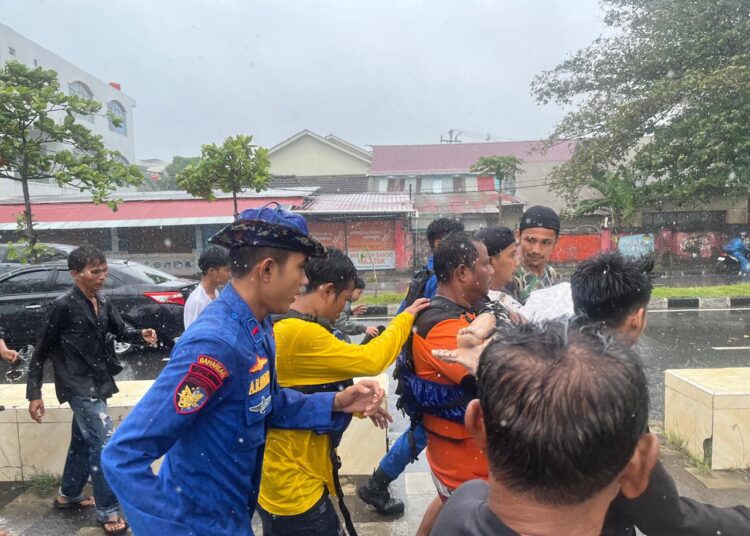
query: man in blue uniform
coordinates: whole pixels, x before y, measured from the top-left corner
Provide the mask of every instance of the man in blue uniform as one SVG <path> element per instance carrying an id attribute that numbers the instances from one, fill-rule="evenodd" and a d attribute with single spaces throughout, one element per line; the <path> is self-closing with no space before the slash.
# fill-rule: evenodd
<path id="1" fill-rule="evenodd" d="M 252 535 L 250 519 L 257 500 L 267 427 L 310 429 L 323 433 L 340 429 L 346 421 L 342 412 L 374 414 L 384 394 L 376 382 L 364 381 L 337 393 L 303 394 L 277 386 L 275 367 L 275 349 L 270 314 L 285 313 L 306 281 L 304 269 L 308 256 L 325 257 L 326 249 L 309 235 L 305 219 L 275 207 L 243 211 L 238 220 L 212 237 L 210 242 L 230 248 L 232 282 L 180 338 L 164 371 L 116 432 L 102 455 L 103 469 L 136 535 L 198 535 Z M 164 454 L 158 476 L 153 475 L 151 464 Z"/>

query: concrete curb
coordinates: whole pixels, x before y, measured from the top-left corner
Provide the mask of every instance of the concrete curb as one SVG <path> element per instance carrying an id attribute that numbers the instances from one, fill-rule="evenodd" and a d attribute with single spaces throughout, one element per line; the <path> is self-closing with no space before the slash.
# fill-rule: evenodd
<path id="1" fill-rule="evenodd" d="M 750 307 L 750 297 L 710 297 L 708 298 L 652 298 L 649 303 L 649 310 L 688 309 L 726 309 L 742 307 Z M 373 316 L 395 316 L 397 310 L 400 304 L 387 304 L 389 305 L 371 306 L 368 307 L 368 312 L 362 317 Z"/>

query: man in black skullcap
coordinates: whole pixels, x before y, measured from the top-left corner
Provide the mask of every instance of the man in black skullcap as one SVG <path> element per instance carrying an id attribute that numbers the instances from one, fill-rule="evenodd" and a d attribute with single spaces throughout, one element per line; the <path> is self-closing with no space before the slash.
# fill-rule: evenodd
<path id="1" fill-rule="evenodd" d="M 520 263 L 514 274 L 513 280 L 508 287 L 508 293 L 521 303 L 525 303 L 532 291 L 555 285 L 557 281 L 557 275 L 554 269 L 548 265 L 549 259 L 557 243 L 560 229 L 560 221 L 558 216 L 551 208 L 542 206 L 532 206 L 523 214 L 516 235 L 517 241 L 520 245 L 521 258 Z"/>

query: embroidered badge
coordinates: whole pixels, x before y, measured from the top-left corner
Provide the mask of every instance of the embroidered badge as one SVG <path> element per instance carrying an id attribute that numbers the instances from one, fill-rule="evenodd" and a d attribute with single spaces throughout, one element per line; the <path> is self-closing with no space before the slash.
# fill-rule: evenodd
<path id="1" fill-rule="evenodd" d="M 253 373 L 260 372 L 267 363 L 269 359 L 256 355 L 256 360 L 252 367 L 249 369 L 249 373 Z"/>
<path id="2" fill-rule="evenodd" d="M 250 380 L 249 393 L 247 394 L 251 395 L 255 394 L 261 391 L 267 387 L 270 383 L 270 371 L 266 371 L 266 372 L 257 378 Z"/>
<path id="3" fill-rule="evenodd" d="M 250 407 L 249 410 L 256 413 L 265 414 L 266 411 L 271 401 L 271 397 L 263 396 L 260 403 Z"/>
<path id="4" fill-rule="evenodd" d="M 174 393 L 174 402 L 175 410 L 180 414 L 190 414 L 196 412 L 206 405 L 212 395 L 222 386 L 224 381 L 229 375 L 225 367 L 218 361 L 208 356 L 200 355 L 196 361 L 190 365 L 188 372 L 178 385 Z"/>

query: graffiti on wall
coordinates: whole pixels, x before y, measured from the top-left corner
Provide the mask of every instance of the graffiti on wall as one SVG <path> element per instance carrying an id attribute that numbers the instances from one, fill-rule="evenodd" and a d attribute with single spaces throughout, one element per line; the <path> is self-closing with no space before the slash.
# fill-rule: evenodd
<path id="1" fill-rule="evenodd" d="M 618 240 L 618 249 L 622 255 L 637 258 L 648 255 L 654 252 L 655 244 L 653 234 L 636 234 L 634 235 L 620 236 Z"/>

